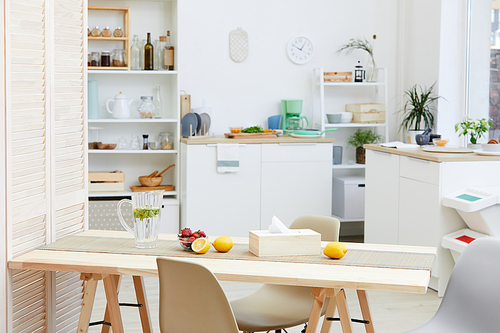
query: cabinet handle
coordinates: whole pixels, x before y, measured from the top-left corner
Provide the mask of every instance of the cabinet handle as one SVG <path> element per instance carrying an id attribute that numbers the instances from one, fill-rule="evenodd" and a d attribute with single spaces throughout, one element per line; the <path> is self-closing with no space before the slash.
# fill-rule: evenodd
<path id="1" fill-rule="evenodd" d="M 217 144 L 208 144 L 205 146 L 210 147 L 217 147 Z M 239 144 L 239 147 L 243 147 L 247 146 L 247 144 Z"/>
<path id="2" fill-rule="evenodd" d="M 384 155 L 391 155 L 391 153 L 374 150 L 370 150 L 373 152 L 377 154 Z"/>
<path id="3" fill-rule="evenodd" d="M 428 160 L 418 158 L 406 156 L 408 159 L 422 163 L 430 163 L 430 161 Z"/>
<path id="4" fill-rule="evenodd" d="M 280 146 L 295 146 L 312 145 L 317 145 L 317 143 L 313 142 L 303 142 L 299 143 L 279 143 Z"/>

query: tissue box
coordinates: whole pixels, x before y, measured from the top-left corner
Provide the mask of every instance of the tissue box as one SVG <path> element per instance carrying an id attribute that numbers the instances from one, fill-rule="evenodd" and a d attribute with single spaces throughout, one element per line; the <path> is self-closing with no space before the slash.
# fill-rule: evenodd
<path id="1" fill-rule="evenodd" d="M 302 255 L 321 255 L 321 235 L 313 230 L 307 229 L 292 229 L 293 231 L 299 233 L 272 233 L 267 230 L 261 230 L 249 231 L 249 251 L 253 254 L 260 257 L 267 256 L 279 256 Z"/>

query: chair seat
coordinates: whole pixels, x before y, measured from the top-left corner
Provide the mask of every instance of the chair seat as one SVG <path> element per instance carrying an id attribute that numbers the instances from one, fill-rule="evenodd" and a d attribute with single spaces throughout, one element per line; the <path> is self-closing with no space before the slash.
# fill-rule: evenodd
<path id="1" fill-rule="evenodd" d="M 231 306 L 237 322 L 239 330 L 243 331 L 256 332 L 280 329 L 292 327 L 303 324 L 308 321 L 310 314 L 314 298 L 311 294 L 311 287 L 306 287 L 271 285 L 264 285 L 254 293 L 246 297 L 231 302 Z M 327 301 L 322 310 L 322 315 L 326 312 Z"/>

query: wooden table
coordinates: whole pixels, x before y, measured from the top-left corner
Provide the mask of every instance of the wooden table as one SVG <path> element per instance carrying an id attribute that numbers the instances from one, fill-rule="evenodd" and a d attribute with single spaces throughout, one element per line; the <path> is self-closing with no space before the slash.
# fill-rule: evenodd
<path id="1" fill-rule="evenodd" d="M 419 293 L 425 293 L 430 279 L 430 270 L 422 270 L 352 266 L 242 260 L 204 259 L 203 255 L 194 255 L 184 260 L 200 263 L 211 270 L 219 280 L 300 286 L 308 286 L 312 288 L 311 294 L 315 296 L 307 328 L 307 332 L 315 332 L 318 325 L 322 307 L 326 298 L 330 299 L 325 317 L 332 317 L 337 306 L 342 328 L 344 333 L 353 332 L 345 296 L 344 289 L 353 289 L 357 290 L 363 317 L 371 323 L 365 325 L 367 333 L 374 332 L 365 291 L 374 290 Z M 140 311 L 144 332 L 150 331 L 150 320 L 142 280 L 142 276 L 157 276 L 156 256 L 46 250 L 35 250 L 8 261 L 9 268 L 51 271 L 80 272 L 82 279 L 87 280 L 80 319 L 79 332 L 86 332 L 90 318 L 97 281 L 103 279 L 107 301 L 106 318 L 111 322 L 114 333 L 124 332 L 118 302 L 117 293 L 120 277 L 124 275 L 134 275 L 134 283 L 139 302 L 143 301 L 145 306 Z M 435 254 L 436 248 L 424 247 L 346 243 L 347 249 L 356 249 L 384 251 L 409 252 L 424 254 Z M 89 230 L 76 236 L 83 237 L 108 237 L 129 238 L 133 236 L 126 232 L 116 231 Z M 332 322 L 324 320 L 321 332 L 328 332 Z M 176 239 L 176 235 L 161 234 L 159 239 Z M 233 238 L 233 242 L 249 243 L 247 238 Z"/>

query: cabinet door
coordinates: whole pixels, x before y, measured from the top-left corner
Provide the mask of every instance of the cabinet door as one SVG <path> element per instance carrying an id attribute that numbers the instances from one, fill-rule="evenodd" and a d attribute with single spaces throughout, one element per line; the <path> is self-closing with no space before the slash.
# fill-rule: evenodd
<path id="1" fill-rule="evenodd" d="M 262 161 L 261 219 L 261 229 L 268 229 L 274 214 L 284 223 L 287 227 L 299 216 L 309 214 L 331 216 L 332 178 L 332 144 L 289 145 L 263 144 Z"/>
<path id="2" fill-rule="evenodd" d="M 204 145 L 183 145 L 182 157 L 183 161 L 182 180 L 182 193 L 181 226 L 204 230 L 209 235 L 248 236 L 248 230 L 259 230 L 260 208 L 260 181 L 261 145 L 257 144 L 240 145 L 239 152 L 239 171 L 235 173 L 227 173 L 221 174 L 217 172 L 217 147 Z"/>
<path id="3" fill-rule="evenodd" d="M 398 216 L 399 194 L 399 157 L 398 155 L 368 150 L 366 151 L 365 188 L 365 230 L 364 239 L 365 243 L 398 244 Z"/>

